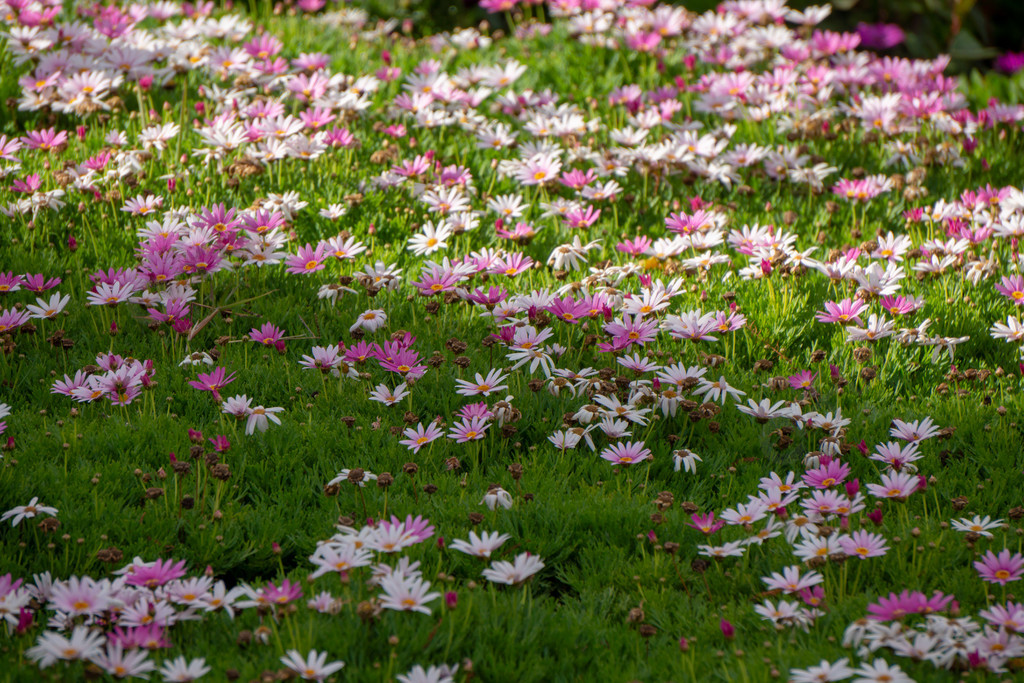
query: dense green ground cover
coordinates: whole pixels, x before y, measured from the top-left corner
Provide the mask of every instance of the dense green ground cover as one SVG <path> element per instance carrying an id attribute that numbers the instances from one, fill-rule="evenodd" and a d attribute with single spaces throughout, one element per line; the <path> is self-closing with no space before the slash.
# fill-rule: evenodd
<path id="1" fill-rule="evenodd" d="M 453 680 L 800 680 L 800 669 L 848 656 L 853 669 L 882 655 L 917 681 L 1012 676 L 1024 651 L 1013 581 L 1021 577 L 1020 356 L 1015 312 L 1024 297 L 1017 238 L 1024 229 L 1018 84 L 1004 79 L 944 81 L 941 63 L 883 62 L 764 3 L 737 3 L 705 16 L 634 7 L 527 6 L 513 36 L 445 35 L 414 41 L 351 10 L 247 18 L 241 13 L 184 17 L 171 5 L 58 13 L 44 27 L 16 12 L 6 19 L 0 140 L 0 286 L 2 402 L 9 405 L 0 480 L 0 569 L 2 674 L 9 681 L 116 675 L 114 644 L 152 623 L 166 627 L 137 667 L 203 657 L 212 680 L 285 675 L 285 652 L 317 650 L 345 663 L 335 680 L 389 680 L 418 666 L 459 665 Z M 897 591 L 941 592 L 928 609 L 963 622 L 929 621 L 933 643 L 871 630 L 862 650 L 848 627 Z M 366 543 L 366 565 L 312 578 L 330 537 L 340 553 Z M 481 573 L 495 561 L 529 560 L 543 559 L 536 574 L 494 582 Z M 451 547 L 474 531 L 509 535 L 487 560 Z M 98 643 L 47 659 L 46 633 L 85 634 L 88 624 Z M 302 357 L 339 343 L 339 375 L 303 367 Z M 400 558 L 418 563 L 432 599 L 388 602 L 418 577 Z M 157 559 L 186 562 L 146 583 L 117 576 L 134 559 L 129 578 Z M 401 432 L 437 421 L 442 436 L 411 453 Z M 213 582 L 244 589 L 236 615 L 213 604 Z M 892 422 L 928 419 L 940 430 L 914 445 Z M 90 576 L 84 608 L 47 585 Z M 783 592 L 770 575 L 798 565 L 809 592 Z M 254 405 L 283 408 L 265 431 L 246 429 Z M 693 514 L 713 512 L 731 523 L 707 537 L 694 526 Z M 641 442 L 650 456 L 615 464 L 611 445 Z M 974 563 L 1007 548 L 1006 576 L 987 574 Z M 773 473 L 811 484 L 790 497 L 762 479 Z M 205 391 L 203 355 L 234 380 Z M 818 320 L 846 298 L 853 307 L 848 326 Z M 249 338 L 267 322 L 284 331 L 278 346 Z M 502 215 L 490 201 L 517 194 L 523 215 Z M 952 522 L 978 515 L 998 520 L 981 534 Z M 875 624 L 924 624 L 925 615 L 889 613 Z M 253 399 L 238 419 L 221 408 L 236 393 Z M 825 553 L 806 561 L 793 553 L 801 543 L 824 543 Z M 372 397 L 404 383 L 409 393 L 388 406 Z M 813 493 L 836 496 L 832 512 L 815 516 Z M 286 579 L 301 586 L 302 598 L 263 589 Z M 444 286 L 421 294 L 428 261 Z M 448 436 L 461 424 L 483 436 L 463 444 Z M 872 534 L 870 557 L 857 558 L 858 530 Z M 34 497 L 57 514 L 19 515 Z M 409 518 L 387 546 L 387 517 Z M 396 567 L 397 589 L 368 582 Z M 764 421 L 740 410 L 767 398 Z M 210 578 L 189 599 L 184 578 Z M 531 328 L 542 336 L 536 347 L 516 346 Z M 67 133 L 67 143 L 45 143 L 49 128 Z M 28 309 L 58 292 L 70 301 Z M 363 362 L 359 342 L 383 344 Z M 1001 604 L 1009 617 L 978 615 Z M 401 275 L 374 282 L 389 264 Z M 857 680 L 888 680 L 863 668 Z M 387 359 L 415 351 L 418 363 Z M 907 596 L 903 612 L 925 610 Z"/>

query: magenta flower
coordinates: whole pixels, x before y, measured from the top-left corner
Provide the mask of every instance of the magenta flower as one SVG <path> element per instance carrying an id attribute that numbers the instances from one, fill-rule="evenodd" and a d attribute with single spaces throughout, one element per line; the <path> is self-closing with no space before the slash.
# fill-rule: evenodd
<path id="1" fill-rule="evenodd" d="M 380 364 L 381 368 L 393 372 L 409 377 L 417 378 L 423 375 L 426 370 L 426 366 L 418 364 L 420 359 L 418 352 L 408 349 L 404 349 L 385 360 L 381 360 Z"/>
<path id="2" fill-rule="evenodd" d="M 62 282 L 61 278 L 47 278 L 41 274 L 26 274 L 24 277 L 25 288 L 33 292 L 40 293 L 57 286 Z"/>
<path id="3" fill-rule="evenodd" d="M 336 345 L 332 345 L 327 347 L 316 346 L 312 348 L 312 356 L 304 355 L 300 363 L 304 368 L 318 370 L 325 374 L 341 364 L 343 359 L 339 356 L 340 348 Z"/>
<path id="4" fill-rule="evenodd" d="M 403 435 L 405 439 L 399 441 L 400 444 L 404 445 L 416 454 L 425 445 L 443 436 L 443 430 L 438 427 L 436 423 L 430 422 L 426 428 L 419 422 L 415 428 L 408 428 L 404 430 Z"/>
<path id="5" fill-rule="evenodd" d="M 728 640 L 732 640 L 735 635 L 735 627 L 727 620 L 723 618 L 720 622 L 720 628 L 724 637 Z"/>
<path id="6" fill-rule="evenodd" d="M 905 590 L 898 594 L 890 593 L 888 597 L 881 598 L 875 603 L 868 605 L 869 619 L 879 621 L 899 620 L 906 616 L 922 613 L 927 609 L 927 598 L 919 591 L 912 592 Z"/>
<path id="7" fill-rule="evenodd" d="M 27 311 L 17 311 L 13 309 L 2 309 L 0 312 L 0 333 L 7 332 L 15 329 L 26 323 L 30 318 L 30 313 Z"/>
<path id="8" fill-rule="evenodd" d="M 32 194 L 41 188 L 41 179 L 39 174 L 31 174 L 22 179 L 15 179 L 10 187 L 11 190 L 15 192 L 19 192 L 27 194 Z"/>
<path id="9" fill-rule="evenodd" d="M 252 328 L 249 334 L 250 339 L 266 346 L 275 346 L 283 338 L 283 331 L 270 322 L 263 324 L 260 329 Z"/>
<path id="10" fill-rule="evenodd" d="M 228 439 L 223 435 L 218 435 L 207 440 L 213 445 L 215 451 L 219 453 L 225 452 L 229 449 L 231 445 Z"/>
<path id="11" fill-rule="evenodd" d="M 585 208 L 573 209 L 569 211 L 563 216 L 563 220 L 569 227 L 577 229 L 584 229 L 589 227 L 599 219 L 601 212 L 600 208 L 596 210 L 591 206 L 586 206 Z"/>
<path id="12" fill-rule="evenodd" d="M 860 21 L 857 26 L 857 33 L 860 37 L 861 45 L 865 48 L 873 50 L 884 50 L 892 48 L 903 43 L 905 39 L 904 31 L 898 25 L 885 23 L 869 24 Z"/>
<path id="13" fill-rule="evenodd" d="M 1019 71 L 1024 68 L 1024 52 L 1020 53 L 1006 53 L 996 58 L 995 63 L 995 68 L 1000 71 L 1006 74 L 1011 75 Z"/>
<path id="14" fill-rule="evenodd" d="M 816 318 L 819 322 L 826 323 L 840 323 L 845 325 L 855 322 L 859 324 L 864 324 L 859 315 L 866 307 L 862 300 L 852 300 L 847 298 L 837 303 L 829 301 L 825 303 L 825 311 L 816 313 Z"/>
<path id="15" fill-rule="evenodd" d="M 194 388 L 203 391 L 210 391 L 219 403 L 222 399 L 218 391 L 234 381 L 235 377 L 235 372 L 227 376 L 223 367 L 217 367 L 210 373 L 198 373 L 198 381 L 190 381 L 189 385 Z"/>
<path id="16" fill-rule="evenodd" d="M 974 566 L 983 580 L 1005 586 L 1009 582 L 1019 580 L 1024 574 L 1024 557 L 1019 553 L 1012 553 L 1007 549 L 1003 549 L 997 557 L 990 549 L 981 560 L 974 562 Z"/>
<path id="17" fill-rule="evenodd" d="M 38 131 L 31 131 L 20 139 L 28 149 L 39 149 L 47 152 L 67 142 L 67 133 L 63 131 L 56 132 L 54 128 L 51 128 Z"/>
<path id="18" fill-rule="evenodd" d="M 288 257 L 285 261 L 287 267 L 286 272 L 293 274 L 310 274 L 325 268 L 324 262 L 326 258 L 324 246 L 321 242 L 314 248 L 308 243 L 299 249 L 296 255 Z"/>
<path id="19" fill-rule="evenodd" d="M 480 7 L 492 13 L 498 13 L 509 12 L 518 5 L 519 0 L 481 0 L 479 3 Z"/>
<path id="20" fill-rule="evenodd" d="M 817 373 L 813 373 L 807 369 L 787 378 L 791 387 L 795 389 L 809 389 L 813 387 L 814 380 L 816 379 Z"/>
<path id="21" fill-rule="evenodd" d="M 185 560 L 176 561 L 170 560 L 163 561 L 158 560 L 149 566 L 136 564 L 131 566 L 125 582 L 129 585 L 156 588 L 185 575 Z"/>
<path id="22" fill-rule="evenodd" d="M 687 525 L 701 532 L 707 536 L 714 534 L 725 525 L 725 520 L 715 519 L 714 511 L 703 514 L 692 514 L 690 522 L 687 522 Z"/>
<path id="23" fill-rule="evenodd" d="M 296 582 L 294 583 L 285 578 L 280 586 L 276 585 L 272 582 L 267 584 L 259 596 L 267 603 L 280 605 L 284 605 L 299 599 L 302 595 L 301 585 Z"/>
<path id="24" fill-rule="evenodd" d="M 119 645 L 126 650 L 140 649 L 153 650 L 168 648 L 172 646 L 164 633 L 164 627 L 156 622 L 145 625 L 123 629 L 119 625 L 108 635 L 108 642 Z"/>
<path id="25" fill-rule="evenodd" d="M 483 439 L 490 425 L 485 418 L 479 417 L 474 417 L 470 419 L 465 419 L 461 422 L 454 425 L 448 435 L 458 443 L 465 443 L 472 440 L 478 440 Z"/>
<path id="26" fill-rule="evenodd" d="M 884 556 L 889 548 L 885 544 L 885 538 L 879 534 L 874 534 L 862 529 L 854 532 L 848 536 L 840 537 L 839 544 L 845 554 L 854 557 L 858 557 L 863 560 L 871 557 Z"/>
<path id="27" fill-rule="evenodd" d="M 905 499 L 918 489 L 920 484 L 918 478 L 906 472 L 890 472 L 881 475 L 882 484 L 868 484 L 869 493 L 874 496 L 880 498 Z"/>
<path id="28" fill-rule="evenodd" d="M 574 325 L 580 322 L 581 319 L 588 317 L 589 308 L 584 301 L 577 302 L 570 294 L 563 299 L 555 299 L 547 306 L 543 309 L 563 322 Z"/>
<path id="29" fill-rule="evenodd" d="M 5 273 L 0 273 L 0 294 L 12 293 L 20 290 L 22 285 L 25 284 L 23 275 L 16 275 L 12 272 Z"/>
<path id="30" fill-rule="evenodd" d="M 598 349 L 602 351 L 617 351 L 625 349 L 634 344 L 642 346 L 655 340 L 658 329 L 658 320 L 652 316 L 644 319 L 639 314 L 631 317 L 625 313 L 621 319 L 608 324 L 604 328 L 605 332 L 612 336 L 612 343 L 606 348 L 603 344 Z"/>
<path id="31" fill-rule="evenodd" d="M 600 457 L 616 465 L 632 465 L 652 457 L 651 451 L 646 448 L 643 441 L 612 444 L 601 452 Z"/>
<path id="32" fill-rule="evenodd" d="M 827 489 L 842 483 L 850 473 L 850 467 L 844 463 L 842 463 L 837 460 L 833 460 L 825 464 L 821 465 L 806 472 L 801 479 L 809 486 L 818 489 Z"/>
<path id="33" fill-rule="evenodd" d="M 1024 277 L 1016 274 L 1011 276 L 1002 278 L 1001 284 L 995 286 L 996 290 L 1012 301 L 1015 305 L 1020 306 L 1024 305 Z"/>
<path id="34" fill-rule="evenodd" d="M 617 250 L 633 256 L 637 256 L 644 253 L 652 244 L 651 239 L 643 235 L 629 240 L 618 243 L 616 247 Z"/>

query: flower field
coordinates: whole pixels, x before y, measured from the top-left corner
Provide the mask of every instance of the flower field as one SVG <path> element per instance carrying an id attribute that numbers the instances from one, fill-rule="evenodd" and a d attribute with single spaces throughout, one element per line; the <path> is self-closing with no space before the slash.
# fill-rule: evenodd
<path id="1" fill-rule="evenodd" d="M 705 13 L 653 2 L 484 0 L 493 25 L 423 36 L 415 25 L 340 4 L 105 3 L 3 0 L 0 58 L 0 680 L 400 681 L 406 683 L 533 681 L 1001 681 L 1024 675 L 1024 493 L 1020 412 L 1024 228 L 1024 74 L 954 77 L 947 58 L 916 62 L 865 50 L 859 34 L 827 30 L 828 6 L 791 10 L 780 0 L 733 0 Z"/>

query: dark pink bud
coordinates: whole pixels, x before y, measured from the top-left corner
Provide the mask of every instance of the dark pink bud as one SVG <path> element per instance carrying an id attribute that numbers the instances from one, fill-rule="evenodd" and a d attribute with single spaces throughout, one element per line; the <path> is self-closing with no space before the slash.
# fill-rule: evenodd
<path id="1" fill-rule="evenodd" d="M 84 140 L 87 131 L 87 127 L 83 125 L 79 125 L 76 129 L 76 134 L 80 140 Z"/>
<path id="2" fill-rule="evenodd" d="M 926 478 L 922 475 L 917 475 L 918 486 L 916 490 L 919 491 L 926 491 L 928 483 Z"/>
<path id="3" fill-rule="evenodd" d="M 78 246 L 78 242 L 74 236 L 69 236 L 67 242 L 69 250 L 73 252 L 77 250 Z"/>
<path id="4" fill-rule="evenodd" d="M 437 545 L 438 549 L 443 549 L 447 546 L 445 544 L 445 540 L 443 536 L 439 536 L 437 539 Z"/>
<path id="5" fill-rule="evenodd" d="M 116 321 L 111 321 L 110 326 L 110 335 L 115 337 L 118 332 L 118 327 Z"/>
<path id="6" fill-rule="evenodd" d="M 735 629 L 733 625 L 726 619 L 721 619 L 720 624 L 720 628 L 723 635 L 727 640 L 732 640 L 735 635 Z"/>
<path id="7" fill-rule="evenodd" d="M 449 610 L 453 610 L 456 608 L 458 600 L 458 596 L 457 592 L 453 591 L 448 591 L 445 595 L 445 602 L 446 606 Z"/>
<path id="8" fill-rule="evenodd" d="M 681 637 L 678 644 L 680 651 L 685 652 L 689 651 L 689 645 L 688 641 L 685 637 Z"/>
<path id="9" fill-rule="evenodd" d="M 150 74 L 139 79 L 139 84 L 140 88 L 144 91 L 149 91 L 152 85 L 154 79 Z"/>
<path id="10" fill-rule="evenodd" d="M 856 478 L 845 482 L 845 487 L 847 495 L 852 498 L 860 491 L 859 479 Z"/>
<path id="11" fill-rule="evenodd" d="M 23 607 L 20 608 L 18 622 L 16 626 L 16 633 L 21 636 L 24 633 L 32 626 L 34 621 L 32 612 Z"/>
<path id="12" fill-rule="evenodd" d="M 13 436 L 9 436 L 6 441 L 5 445 L 3 447 L 5 451 L 11 451 L 15 450 L 16 446 L 15 440 Z"/>
<path id="13" fill-rule="evenodd" d="M 870 452 L 865 440 L 862 439 L 860 443 L 856 446 L 861 453 L 866 456 Z"/>
<path id="14" fill-rule="evenodd" d="M 867 515 L 868 519 L 872 521 L 876 526 L 881 526 L 883 517 L 883 512 L 881 508 L 875 508 Z"/>
<path id="15" fill-rule="evenodd" d="M 188 436 L 191 441 L 196 444 L 201 444 L 204 439 L 202 432 L 189 428 L 188 431 Z"/>

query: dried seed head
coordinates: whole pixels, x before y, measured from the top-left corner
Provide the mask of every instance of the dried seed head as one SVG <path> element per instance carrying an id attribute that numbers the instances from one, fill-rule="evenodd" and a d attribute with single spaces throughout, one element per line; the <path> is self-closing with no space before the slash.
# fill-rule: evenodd
<path id="1" fill-rule="evenodd" d="M 349 471 L 347 476 L 347 480 L 354 485 L 357 485 L 364 480 L 365 476 L 365 471 L 361 468 L 354 468 Z"/>
<path id="2" fill-rule="evenodd" d="M 394 477 L 389 472 L 385 472 L 378 475 L 377 486 L 382 489 L 386 489 L 394 483 Z"/>
<path id="3" fill-rule="evenodd" d="M 377 620 L 378 619 L 382 611 L 379 605 L 377 605 L 375 601 L 362 601 L 357 605 L 356 612 L 360 619 L 365 623 Z"/>
<path id="4" fill-rule="evenodd" d="M 120 563 L 123 559 L 123 552 L 119 549 L 115 547 L 110 547 L 97 551 L 96 559 L 104 563 L 111 564 Z"/>

